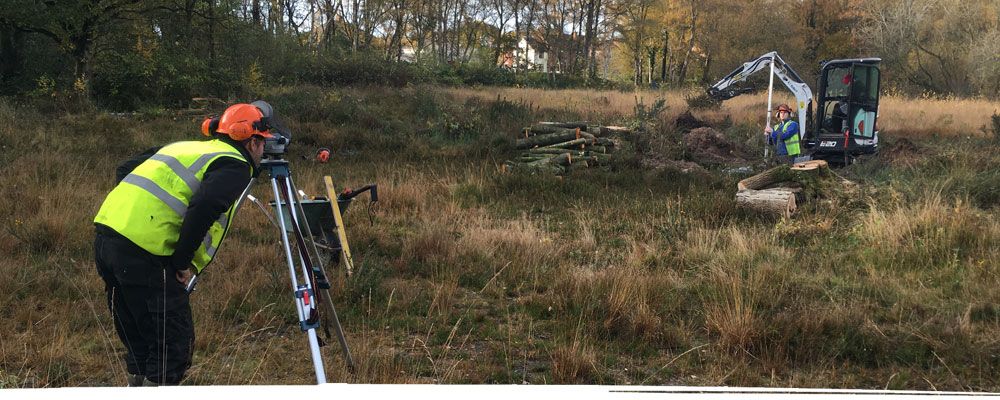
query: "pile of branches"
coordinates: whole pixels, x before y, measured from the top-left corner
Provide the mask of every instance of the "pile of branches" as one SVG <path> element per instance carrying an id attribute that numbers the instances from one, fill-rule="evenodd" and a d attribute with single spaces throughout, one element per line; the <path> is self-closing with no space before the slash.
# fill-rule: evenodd
<path id="1" fill-rule="evenodd" d="M 523 150 L 517 159 L 507 161 L 504 166 L 505 171 L 520 171 L 532 173 L 551 173 L 559 175 L 571 170 L 607 164 L 611 161 L 616 145 L 615 141 L 606 136 L 614 134 L 628 133 L 628 129 L 623 127 L 590 125 L 586 122 L 540 122 L 529 127 L 525 127 L 516 141 L 516 148 Z"/>

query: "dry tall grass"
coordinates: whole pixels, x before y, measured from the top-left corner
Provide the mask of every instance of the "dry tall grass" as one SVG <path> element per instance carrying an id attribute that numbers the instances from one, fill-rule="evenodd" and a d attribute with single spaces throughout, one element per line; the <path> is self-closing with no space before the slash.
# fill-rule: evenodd
<path id="1" fill-rule="evenodd" d="M 317 103 L 302 102 L 299 147 L 291 152 L 296 183 L 308 194 L 322 194 L 321 176 L 332 175 L 338 188 L 377 181 L 382 202 L 374 225 L 369 224 L 362 196 L 346 214 L 357 266 L 351 279 L 335 269 L 332 293 L 360 369 L 348 374 L 334 338 L 323 351 L 330 381 L 391 383 L 619 383 L 893 388 L 1000 389 L 1000 374 L 993 357 L 1000 350 L 999 261 L 1000 227 L 989 187 L 997 156 L 966 150 L 988 143 L 974 132 L 997 104 L 973 100 L 953 103 L 886 98 L 881 113 L 884 131 L 923 141 L 930 135 L 972 137 L 967 144 L 935 144 L 905 165 L 883 160 L 839 171 L 863 185 L 850 202 L 832 199 L 779 222 L 737 210 L 731 201 L 735 178 L 712 171 L 698 177 L 647 171 L 629 163 L 559 178 L 503 175 L 496 166 L 507 154 L 488 145 L 534 120 L 560 118 L 616 123 L 631 119 L 637 95 L 647 104 L 664 95 L 671 107 L 659 128 L 670 135 L 670 119 L 686 109 L 682 94 L 500 89 L 307 89 Z M 99 115 L 48 115 L 0 100 L 0 136 L 7 147 L 0 157 L 8 172 L 0 177 L 6 195 L 0 199 L 0 294 L 0 387 L 123 385 L 122 351 L 112 328 L 92 259 L 90 219 L 110 187 L 117 162 L 147 147 L 194 136 L 196 121 Z M 248 203 L 236 218 L 231 236 L 192 297 L 198 341 L 187 384 L 292 384 L 312 381 L 305 338 L 297 327 L 284 259 L 272 229 L 263 215 Z M 701 119 L 749 124 L 762 122 L 763 99 L 744 96 L 713 110 L 694 111 Z M 341 147 L 329 165 L 306 162 L 313 146 L 330 142 Z M 445 127 L 510 127 L 512 131 L 483 130 L 482 139 Z M 266 201 L 270 191 L 263 180 L 254 192 Z M 938 124 L 963 110 L 964 118 Z"/>
<path id="2" fill-rule="evenodd" d="M 1000 113 L 1000 102 L 983 99 L 951 99 L 913 98 L 885 95 L 880 100 L 878 127 L 884 134 L 902 137 L 964 137 L 969 136 L 982 137 L 991 135 L 991 115 Z M 658 98 L 666 99 L 669 110 L 667 114 L 674 117 L 681 112 L 688 109 L 685 98 L 700 94 L 696 92 L 659 91 L 648 90 L 631 92 L 576 90 L 552 90 L 521 88 L 486 88 L 480 89 L 464 88 L 451 91 L 459 101 L 473 98 L 488 100 L 499 98 L 526 104 L 539 109 L 574 110 L 586 118 L 612 123 L 614 118 L 631 115 L 638 99 L 648 105 Z M 708 120 L 720 121 L 727 115 L 734 121 L 764 123 L 766 117 L 767 101 L 766 95 L 748 94 L 725 101 L 719 109 L 694 110 L 693 115 Z M 776 90 L 772 106 L 782 103 L 795 104 L 795 98 L 786 92 Z"/>

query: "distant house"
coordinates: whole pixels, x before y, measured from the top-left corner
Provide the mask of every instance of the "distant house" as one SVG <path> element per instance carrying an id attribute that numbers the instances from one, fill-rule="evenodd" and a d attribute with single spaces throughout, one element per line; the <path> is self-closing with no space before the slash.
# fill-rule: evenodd
<path id="1" fill-rule="evenodd" d="M 548 53 L 544 44 L 536 40 L 527 38 L 521 38 L 514 52 L 519 65 L 523 65 L 527 70 L 539 70 L 542 72 L 548 72 Z"/>
<path id="2" fill-rule="evenodd" d="M 537 40 L 522 37 L 515 48 L 512 51 L 501 54 L 499 62 L 500 66 L 510 69 L 549 72 L 549 55 L 544 44 Z"/>

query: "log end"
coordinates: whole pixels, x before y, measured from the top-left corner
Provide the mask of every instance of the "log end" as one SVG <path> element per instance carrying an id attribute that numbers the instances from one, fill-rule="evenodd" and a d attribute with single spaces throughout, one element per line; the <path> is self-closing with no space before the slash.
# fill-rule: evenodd
<path id="1" fill-rule="evenodd" d="M 824 160 L 812 160 L 793 164 L 791 168 L 792 170 L 801 171 L 808 171 L 828 167 L 828 163 Z"/>

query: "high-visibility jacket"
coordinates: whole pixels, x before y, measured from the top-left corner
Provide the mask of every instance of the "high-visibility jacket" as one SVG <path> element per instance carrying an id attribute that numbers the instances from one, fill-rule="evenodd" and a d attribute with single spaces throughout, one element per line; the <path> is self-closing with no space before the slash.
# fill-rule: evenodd
<path id="1" fill-rule="evenodd" d="M 788 121 L 780 122 L 773 127 L 773 139 L 775 143 L 780 143 L 781 145 L 777 146 L 777 151 L 779 155 L 800 155 L 800 144 L 798 124 L 794 121 L 790 119 Z M 790 135 L 788 134 L 794 132 L 794 133 Z"/>
<path id="2" fill-rule="evenodd" d="M 208 141 L 189 141 L 173 143 L 165 146 L 138 166 L 115 187 L 104 201 L 94 221 L 114 230 L 151 254 L 159 256 L 169 256 L 173 254 L 190 201 L 197 191 L 210 164 L 220 157 L 230 157 L 248 163 L 248 175 L 253 174 L 247 159 L 233 146 L 217 139 Z M 193 256 L 192 263 L 198 273 L 211 262 L 227 232 L 236 210 L 238 200 L 212 224 Z"/>

